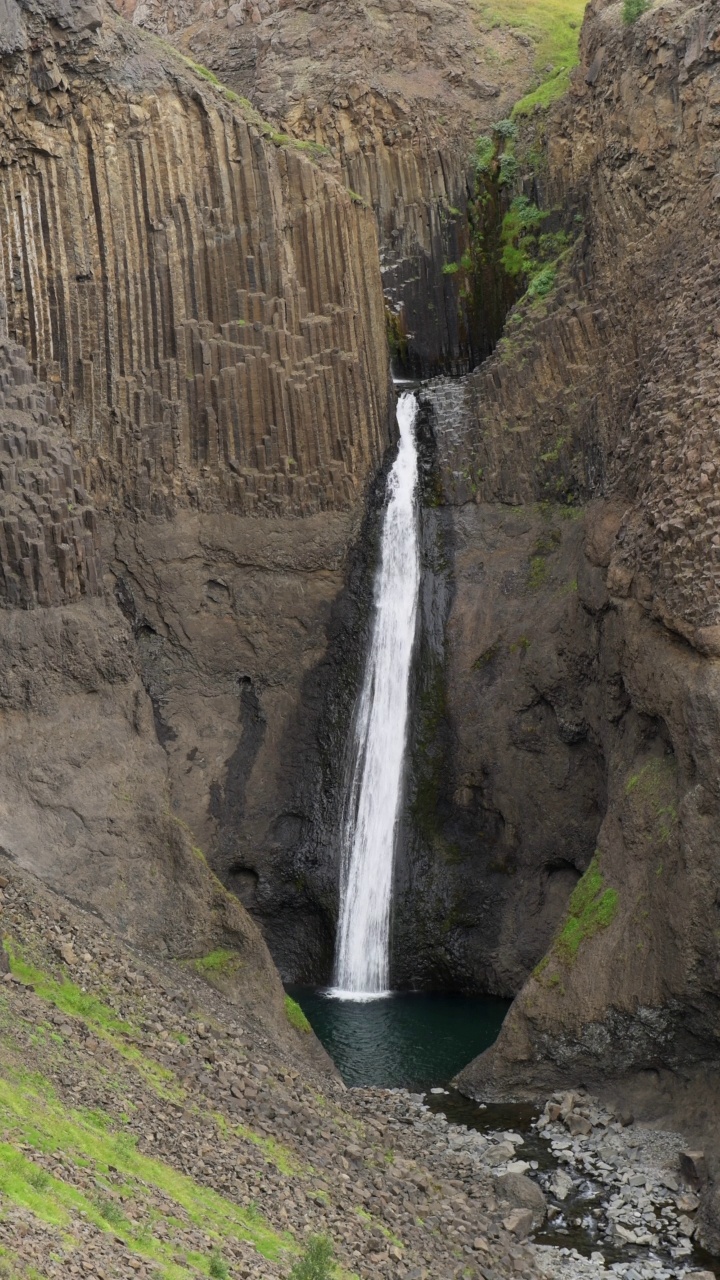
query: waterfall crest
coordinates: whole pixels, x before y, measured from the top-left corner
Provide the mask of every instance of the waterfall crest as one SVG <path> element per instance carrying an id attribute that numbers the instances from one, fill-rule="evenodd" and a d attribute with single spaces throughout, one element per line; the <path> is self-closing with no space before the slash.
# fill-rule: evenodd
<path id="1" fill-rule="evenodd" d="M 355 723 L 352 769 L 343 825 L 341 898 L 334 993 L 339 996 L 358 999 L 386 994 L 389 980 L 390 914 L 396 827 L 401 798 L 408 715 L 409 677 L 415 636 L 420 574 L 416 497 L 418 470 L 415 424 L 418 405 L 414 394 L 402 394 L 396 412 L 400 436 L 397 457 L 389 475 L 381 545 L 381 560 L 376 581 L 374 626 Z"/>

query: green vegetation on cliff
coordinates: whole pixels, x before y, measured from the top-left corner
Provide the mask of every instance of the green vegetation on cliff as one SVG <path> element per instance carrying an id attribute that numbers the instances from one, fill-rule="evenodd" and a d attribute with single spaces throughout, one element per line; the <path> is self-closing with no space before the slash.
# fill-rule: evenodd
<path id="1" fill-rule="evenodd" d="M 623 19 L 626 24 L 632 24 L 644 13 L 650 8 L 650 0 L 624 0 L 623 11 Z"/>
<path id="2" fill-rule="evenodd" d="M 285 1009 L 288 1020 L 295 1029 L 303 1033 L 307 1034 L 311 1032 L 311 1026 L 301 1007 L 287 993 L 285 996 Z"/>
<path id="3" fill-rule="evenodd" d="M 566 91 L 571 70 L 577 64 L 579 33 L 585 6 L 585 0 L 501 0 L 474 0 L 484 20 L 495 26 L 508 26 L 530 37 L 536 46 L 535 68 L 540 80 L 538 87 L 521 99 L 514 107 L 513 116 L 528 115 L 536 108 L 545 108 Z M 625 0 L 637 4 L 639 0 Z"/>
<path id="4" fill-rule="evenodd" d="M 578 883 L 570 899 L 567 917 L 553 945 L 558 957 L 571 964 L 576 957 L 581 944 L 609 925 L 616 914 L 618 903 L 618 891 L 613 888 L 604 888 L 604 878 L 599 865 L 599 855 L 596 853 L 586 871 Z"/>
<path id="5" fill-rule="evenodd" d="M 605 887 L 605 879 L 600 867 L 599 856 L 596 852 L 588 868 L 577 884 L 570 899 L 565 919 L 549 951 L 538 964 L 533 972 L 535 978 L 540 979 L 553 960 L 559 960 L 568 966 L 573 965 L 582 944 L 610 925 L 616 914 L 619 901 L 619 895 L 617 889 Z M 559 976 L 555 973 L 545 984 L 557 987 L 560 982 Z"/>

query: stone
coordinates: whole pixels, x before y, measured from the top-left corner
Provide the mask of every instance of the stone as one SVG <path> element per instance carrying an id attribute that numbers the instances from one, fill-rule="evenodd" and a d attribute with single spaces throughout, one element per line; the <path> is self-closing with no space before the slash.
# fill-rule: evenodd
<path id="1" fill-rule="evenodd" d="M 567 1172 L 562 1169 L 557 1169 L 553 1174 L 550 1183 L 550 1189 L 553 1195 L 557 1197 L 560 1201 L 564 1201 L 569 1193 L 572 1189 L 573 1183 L 572 1179 Z"/>
<path id="2" fill-rule="evenodd" d="M 518 1172 L 509 1171 L 495 1178 L 495 1190 L 499 1198 L 508 1201 L 514 1208 L 530 1210 L 532 1217 L 532 1229 L 539 1227 L 545 1219 L 547 1211 L 547 1204 L 544 1196 L 537 1184 L 523 1174 Z"/>
<path id="3" fill-rule="evenodd" d="M 704 1152 L 699 1150 L 685 1150 L 679 1154 L 679 1166 L 682 1177 L 693 1186 L 698 1187 L 704 1186 L 708 1179 L 708 1173 L 707 1164 Z"/>
<path id="4" fill-rule="evenodd" d="M 504 1141 L 487 1149 L 483 1156 L 484 1162 L 493 1167 L 506 1162 L 514 1157 L 515 1149 L 511 1142 Z"/>
<path id="5" fill-rule="evenodd" d="M 503 1227 L 511 1234 L 520 1239 L 525 1238 L 533 1228 L 534 1217 L 532 1210 L 528 1209 L 518 1208 L 511 1211 L 503 1221 Z"/>
<path id="6" fill-rule="evenodd" d="M 592 1131 L 592 1125 L 587 1117 L 573 1113 L 567 1116 L 565 1123 L 569 1131 L 572 1136 L 588 1136 Z"/>

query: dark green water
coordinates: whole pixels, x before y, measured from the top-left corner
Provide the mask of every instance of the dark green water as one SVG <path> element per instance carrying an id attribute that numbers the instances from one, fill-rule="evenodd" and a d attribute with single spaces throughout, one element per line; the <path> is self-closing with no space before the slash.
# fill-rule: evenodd
<path id="1" fill-rule="evenodd" d="M 357 1086 L 403 1087 L 419 1091 L 443 1085 L 461 1068 L 495 1041 L 509 1006 L 506 1000 L 443 994 L 400 993 L 384 998 L 365 1002 L 345 1001 L 329 997 L 317 989 L 291 987 L 288 992 L 301 1006 L 317 1035 L 335 1062 L 346 1084 Z"/>

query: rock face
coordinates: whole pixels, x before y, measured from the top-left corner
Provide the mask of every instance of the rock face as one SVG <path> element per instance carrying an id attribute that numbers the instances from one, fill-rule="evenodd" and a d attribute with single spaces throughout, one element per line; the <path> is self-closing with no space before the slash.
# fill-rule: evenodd
<path id="1" fill-rule="evenodd" d="M 581 66 L 569 99 L 548 125 L 547 201 L 562 199 L 583 217 L 583 234 L 549 298 L 520 305 L 495 356 L 465 382 L 431 391 L 442 490 L 449 505 L 445 543 L 456 564 L 456 589 L 449 605 L 446 700 L 439 713 L 453 750 L 451 768 L 439 776 L 440 821 L 432 862 L 444 891 L 448 966 L 462 975 L 474 966 L 495 989 L 509 989 L 537 961 L 495 1046 L 460 1076 L 461 1087 L 475 1093 L 590 1080 L 631 1098 L 637 1115 L 677 1117 L 701 1132 L 716 1101 L 712 1079 L 720 1052 L 717 1020 L 718 926 L 716 837 L 720 805 L 715 765 L 719 699 L 716 636 L 720 605 L 716 544 L 720 545 L 720 505 L 716 499 L 718 324 L 710 282 L 717 270 L 720 35 L 714 6 L 664 5 L 625 28 L 615 5 L 593 4 L 584 25 Z M 705 1191 L 705 1238 L 718 1239 L 711 1189 Z M 556 937 L 543 958 L 542 931 L 554 932 Z M 558 908 L 582 872 L 564 913 Z M 484 910 L 489 929 L 472 927 Z"/>
<path id="2" fill-rule="evenodd" d="M 47 4 L 17 8 L 20 42 L 0 65 L 0 436 L 2 601 L 8 605 L 81 606 L 83 621 L 19 621 L 8 611 L 7 655 L 15 642 L 53 671 L 67 649 L 64 627 L 87 629 L 92 653 L 103 652 L 108 627 L 120 649 L 87 681 L 102 694 L 108 726 L 107 783 L 87 792 L 67 839 L 45 832 L 46 813 L 33 816 L 33 799 L 17 800 L 7 848 L 44 875 L 64 877 L 67 887 L 148 942 L 153 934 L 184 953 L 210 935 L 195 857 L 181 893 L 189 833 L 160 811 L 172 807 L 231 887 L 265 893 L 265 870 L 301 842 L 317 763 L 322 672 L 368 490 L 391 438 L 388 361 L 375 220 L 304 148 L 285 143 L 246 104 L 200 77 L 178 55 L 104 6 Z M 103 775 L 102 723 L 67 672 L 60 681 L 87 758 Z M 167 877 L 181 898 L 158 905 L 142 873 L 137 875 L 138 899 L 123 900 L 128 845 L 147 863 L 147 877 Z M 156 793 L 159 814 L 151 819 L 138 801 L 137 831 L 106 788 L 132 793 L 121 778 L 123 753 L 144 797 Z M 240 907 L 227 935 L 249 928 L 262 968 L 270 962 Z M 55 792 L 60 795 L 77 775 L 56 765 Z M 38 732 L 29 725 L 24 766 L 31 770 Z M 139 698 L 140 755 L 130 731 Z M 88 836 L 107 821 L 120 837 Z M 198 924 L 193 934 L 188 910 L 196 892 Z M 34 847 L 56 848 L 54 859 L 38 860 Z M 220 911 L 231 910 L 216 883 Z"/>
<path id="3" fill-rule="evenodd" d="M 282 989 L 260 933 L 239 904 L 213 876 L 185 826 L 171 812 L 167 760 L 156 736 L 152 705 L 136 668 L 132 632 L 114 602 L 103 595 L 97 552 L 97 517 L 80 486 L 71 446 L 47 411 L 48 390 L 34 382 L 20 349 L 5 342 L 0 352 L 8 382 L 3 382 L 4 409 L 0 412 L 7 459 L 2 465 L 4 607 L 0 609 L 0 705 L 2 716 L 0 839 L 3 855 L 74 901 L 85 904 L 134 945 L 170 957 L 202 957 L 222 944 L 238 953 L 244 977 L 234 993 L 242 1005 L 265 1009 L 272 1025 L 285 1034 Z M 70 494 L 77 500 L 79 515 L 73 515 Z"/>
<path id="4" fill-rule="evenodd" d="M 106 9 L 69 28 L 62 9 L 55 17 L 63 32 L 29 13 L 23 23 L 34 48 L 5 66 L 0 104 L 3 180 L 0 207 L 0 278 L 7 300 L 9 334 L 26 347 L 40 377 L 50 382 L 86 467 L 87 487 L 107 501 L 145 513 L 231 502 L 236 510 L 303 513 L 357 502 L 387 443 L 387 369 L 374 221 L 333 178 L 323 175 L 300 149 L 277 147 L 258 120 L 191 72 L 170 51 L 133 31 Z"/>
<path id="5" fill-rule="evenodd" d="M 145 0 L 132 8 L 134 24 L 165 34 L 295 137 L 328 147 L 338 159 L 346 186 L 376 211 L 385 293 L 394 316 L 393 331 L 397 358 L 405 368 L 424 375 L 443 369 L 460 373 L 488 354 L 499 334 L 508 298 L 502 292 L 474 299 L 464 288 L 464 274 L 442 270 L 458 263 L 468 246 L 467 207 L 474 188 L 474 142 L 505 116 L 532 84 L 534 45 L 524 34 L 485 20 L 475 4 L 420 0 L 351 0 L 265 0 L 231 5 L 193 0 L 170 6 L 158 0 Z"/>
<path id="6" fill-rule="evenodd" d="M 3 493 L 0 499 L 0 598 L 5 605 L 28 607 L 64 603 L 101 593 L 101 573 L 96 515 L 83 486 L 83 477 L 72 447 L 57 418 L 55 404 L 47 389 L 37 384 L 22 348 L 0 337 L 0 472 Z"/>
<path id="7" fill-rule="evenodd" d="M 130 26 L 106 5 L 7 2 L 0 65 L 0 648 L 3 758 L 0 842 L 7 856 L 102 916 L 136 945 L 177 956 L 201 956 L 223 945 L 242 957 L 235 998 L 260 1006 L 283 1028 L 282 988 L 256 924 L 207 868 L 198 841 L 236 887 L 266 826 L 297 833 L 286 799 L 314 767 L 313 710 L 301 706 L 304 685 L 325 656 L 334 601 L 344 587 L 346 558 L 357 534 L 368 488 L 390 440 L 390 385 L 374 218 L 301 148 L 286 145 L 245 105 L 201 78 L 173 51 Z M 296 746 L 300 754 L 290 786 L 282 769 Z"/>

